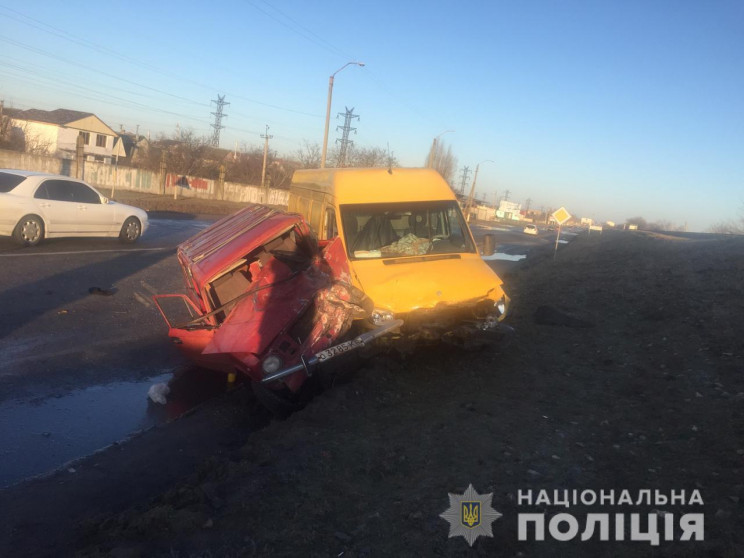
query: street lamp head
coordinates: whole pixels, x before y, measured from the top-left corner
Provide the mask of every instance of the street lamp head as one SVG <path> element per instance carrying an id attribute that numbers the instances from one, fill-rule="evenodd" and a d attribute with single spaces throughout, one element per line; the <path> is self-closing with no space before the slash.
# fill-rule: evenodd
<path id="1" fill-rule="evenodd" d="M 331 75 L 331 79 L 332 78 L 338 73 L 350 65 L 357 65 L 361 67 L 365 67 L 365 63 L 356 61 L 350 61 L 345 64 Z"/>

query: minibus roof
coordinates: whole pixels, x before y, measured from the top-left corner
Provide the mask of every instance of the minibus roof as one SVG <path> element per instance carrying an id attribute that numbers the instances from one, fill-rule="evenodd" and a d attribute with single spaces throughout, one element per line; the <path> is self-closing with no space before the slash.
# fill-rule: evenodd
<path id="1" fill-rule="evenodd" d="M 456 200 L 455 194 L 438 172 L 432 169 L 418 168 L 370 168 L 366 169 L 354 168 L 332 168 L 328 169 L 305 169 L 294 171 L 291 188 L 306 188 L 316 191 L 321 191 L 334 197 L 338 205 L 349 204 L 403 202 L 442 200 Z"/>

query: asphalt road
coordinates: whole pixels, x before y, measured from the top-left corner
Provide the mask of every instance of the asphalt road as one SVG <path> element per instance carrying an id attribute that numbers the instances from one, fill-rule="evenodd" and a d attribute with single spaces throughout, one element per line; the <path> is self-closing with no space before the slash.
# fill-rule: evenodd
<path id="1" fill-rule="evenodd" d="M 115 239 L 51 239 L 34 248 L 20 248 L 7 239 L 0 239 L 0 305 L 4 314 L 0 327 L 0 460 L 7 464 L 0 472 L 0 486 L 55 468 L 162 420 L 147 401 L 146 394 L 150 384 L 167 380 L 174 371 L 187 365 L 184 359 L 168 341 L 166 326 L 151 298 L 153 294 L 183 292 L 182 276 L 174 254 L 177 245 L 210 224 L 210 220 L 188 219 L 151 219 L 151 226 L 140 242 L 124 246 Z M 555 233 L 545 232 L 536 237 L 524 234 L 520 227 L 475 224 L 472 228 L 479 244 L 486 233 L 495 235 L 497 252 L 512 255 L 526 255 L 531 247 L 555 241 Z M 488 263 L 501 275 L 517 262 L 491 259 Z M 112 294 L 91 294 L 96 288 Z"/>
<path id="2" fill-rule="evenodd" d="M 151 299 L 151 294 L 181 291 L 181 274 L 174 256 L 177 244 L 208 225 L 207 221 L 153 219 L 145 237 L 133 245 L 124 245 L 113 239 L 53 239 L 33 248 L 19 248 L 7 239 L 0 240 L 0 303 L 4 316 L 0 326 L 0 398 L 47 395 L 86 384 L 151 374 L 173 364 L 172 354 L 164 343 L 165 326 Z M 109 296 L 89 293 L 95 287 L 113 293 Z"/>

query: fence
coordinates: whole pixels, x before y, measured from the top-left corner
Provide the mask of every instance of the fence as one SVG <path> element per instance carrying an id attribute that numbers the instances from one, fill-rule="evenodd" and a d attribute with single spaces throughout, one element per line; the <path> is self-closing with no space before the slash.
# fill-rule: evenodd
<path id="1" fill-rule="evenodd" d="M 101 189 L 128 190 L 161 195 L 174 195 L 174 186 L 179 188 L 178 197 L 212 199 L 248 203 L 259 203 L 287 206 L 288 191 L 274 188 L 263 189 L 259 186 L 167 173 L 164 178 L 159 172 L 87 161 L 84 164 L 84 180 Z M 75 176 L 75 160 L 43 156 L 4 150 L 0 150 L 0 168 L 10 168 Z"/>

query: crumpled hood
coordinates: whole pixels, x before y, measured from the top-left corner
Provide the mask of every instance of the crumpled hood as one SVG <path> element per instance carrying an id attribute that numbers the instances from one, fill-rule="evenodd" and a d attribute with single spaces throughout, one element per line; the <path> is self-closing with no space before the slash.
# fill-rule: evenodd
<path id="1" fill-rule="evenodd" d="M 351 262 L 352 274 L 359 283 L 360 288 L 371 298 L 377 308 L 389 310 L 395 313 L 404 313 L 421 308 L 431 308 L 439 304 L 456 304 L 488 296 L 495 300 L 503 294 L 502 281 L 494 271 L 476 254 L 461 254 L 455 259 L 436 259 L 444 256 L 429 256 L 390 260 L 397 262 L 385 264 L 383 260 L 358 260 Z"/>

